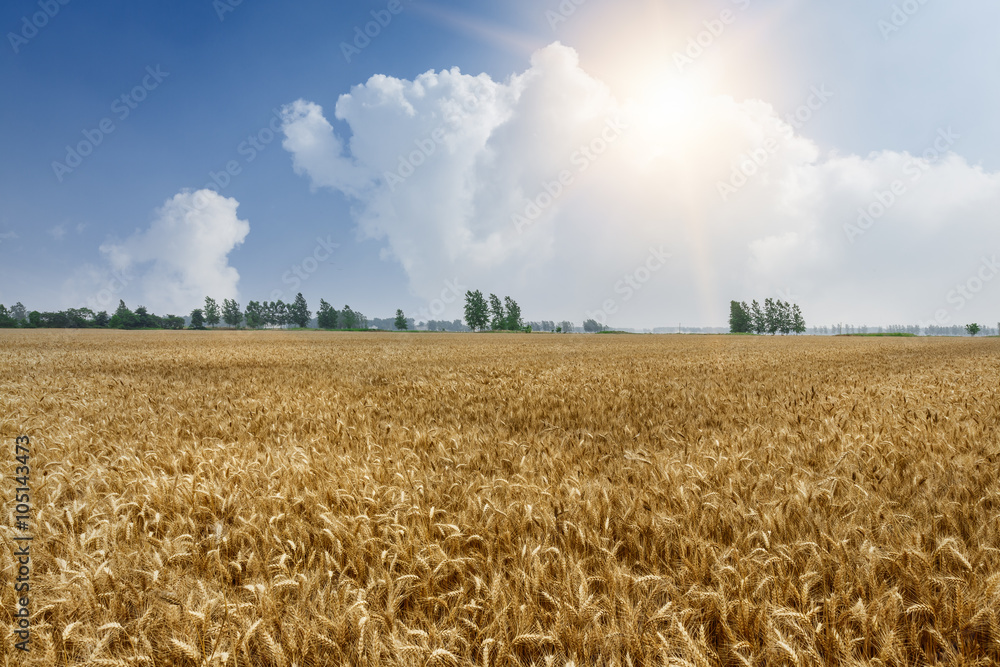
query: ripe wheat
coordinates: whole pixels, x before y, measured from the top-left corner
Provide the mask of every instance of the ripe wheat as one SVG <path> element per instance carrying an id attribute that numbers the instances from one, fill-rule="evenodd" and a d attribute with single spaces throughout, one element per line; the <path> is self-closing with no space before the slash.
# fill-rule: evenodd
<path id="1" fill-rule="evenodd" d="M 997 340 L 769 339 L 716 337 L 75 332 L 0 332 L 0 434 L 6 444 L 23 431 L 33 436 L 32 654 L 15 656 L 13 566 L 0 567 L 0 651 L 3 665 L 295 666 L 318 665 L 523 666 L 1000 664 L 1000 417 Z M 13 549 L 11 520 L 0 529 L 4 549 Z"/>

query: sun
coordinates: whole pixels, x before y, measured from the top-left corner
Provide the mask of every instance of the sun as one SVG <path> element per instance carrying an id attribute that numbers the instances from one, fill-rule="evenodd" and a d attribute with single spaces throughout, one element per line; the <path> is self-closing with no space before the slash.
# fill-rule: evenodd
<path id="1" fill-rule="evenodd" d="M 675 79 L 663 81 L 651 81 L 649 92 L 638 102 L 646 114 L 649 122 L 668 128 L 689 122 L 704 98 L 704 94 L 698 82 L 690 79 Z"/>
<path id="2" fill-rule="evenodd" d="M 673 160 L 689 160 L 703 139 L 700 129 L 703 124 L 706 105 L 711 96 L 708 82 L 697 76 L 658 71 L 644 76 L 630 86 L 631 95 L 625 103 L 636 132 L 642 139 L 637 145 L 638 153 L 637 158 L 641 164 L 667 158 Z"/>

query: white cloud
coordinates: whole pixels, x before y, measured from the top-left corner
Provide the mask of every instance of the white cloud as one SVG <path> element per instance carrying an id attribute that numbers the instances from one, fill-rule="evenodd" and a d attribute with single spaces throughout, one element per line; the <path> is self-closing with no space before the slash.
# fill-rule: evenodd
<path id="1" fill-rule="evenodd" d="M 66 236 L 67 232 L 66 226 L 61 224 L 55 226 L 47 231 L 47 234 L 57 241 L 60 241 Z"/>
<path id="2" fill-rule="evenodd" d="M 147 230 L 137 231 L 123 242 L 107 242 L 100 247 L 110 266 L 112 276 L 134 276 L 138 296 L 151 311 L 161 314 L 170 313 L 183 314 L 198 306 L 207 295 L 218 299 L 237 298 L 239 275 L 236 269 L 229 265 L 229 253 L 245 239 L 250 229 L 249 223 L 237 217 L 238 202 L 207 189 L 193 192 L 185 190 L 167 200 L 157 212 Z M 93 280 L 107 290 L 108 279 Z M 119 280 L 123 290 L 133 279 Z"/>
<path id="3" fill-rule="evenodd" d="M 882 323 L 927 320 L 944 304 L 953 320 L 994 316 L 986 306 L 1000 296 L 1000 279 L 960 309 L 946 302 L 949 291 L 979 270 L 982 254 L 1000 253 L 1000 174 L 986 173 L 949 150 L 959 136 L 927 159 L 891 151 L 862 156 L 821 155 L 813 142 L 795 132 L 764 101 L 679 95 L 665 82 L 659 105 L 614 99 L 606 86 L 581 69 L 575 51 L 555 43 L 534 55 L 529 69 L 502 82 L 453 70 L 425 73 L 410 81 L 377 75 L 339 99 L 334 116 L 350 128 L 349 140 L 339 136 L 318 105 L 300 100 L 285 107 L 285 148 L 292 154 L 296 171 L 309 177 L 314 187 L 334 188 L 352 199 L 360 235 L 385 240 L 387 254 L 406 268 L 413 292 L 430 301 L 455 277 L 464 286 L 518 297 L 528 318 L 579 320 L 611 303 L 611 324 L 650 326 L 683 321 L 724 324 L 730 299 L 762 299 L 789 288 L 802 301 L 808 320 Z M 636 287 L 628 282 L 655 247 L 672 254 L 667 266 Z M 897 180 L 899 192 L 880 217 L 858 229 L 859 209 L 878 209 Z M 742 167 L 753 174 L 744 183 L 732 174 Z M 440 315 L 461 317 L 460 302 Z M 607 128 L 617 119 L 627 127 L 619 134 Z M 721 196 L 719 183 L 740 183 Z M 759 165 L 746 162 L 756 149 Z M 570 185 L 558 185 L 561 172 Z"/>

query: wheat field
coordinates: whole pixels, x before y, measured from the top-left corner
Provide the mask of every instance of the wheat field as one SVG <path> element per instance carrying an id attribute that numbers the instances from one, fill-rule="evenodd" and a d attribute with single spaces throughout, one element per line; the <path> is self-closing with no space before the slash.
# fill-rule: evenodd
<path id="1" fill-rule="evenodd" d="M 0 635 L 4 665 L 308 666 L 823 665 L 1000 665 L 1000 407 L 997 340 L 774 338 L 673 336 L 327 334 L 319 332 L 0 332 L 0 429 L 5 449 L 3 549 L 13 551 L 13 442 L 22 432 L 32 436 L 32 515 L 31 652 L 15 651 L 13 565 L 5 556 L 0 574 Z"/>

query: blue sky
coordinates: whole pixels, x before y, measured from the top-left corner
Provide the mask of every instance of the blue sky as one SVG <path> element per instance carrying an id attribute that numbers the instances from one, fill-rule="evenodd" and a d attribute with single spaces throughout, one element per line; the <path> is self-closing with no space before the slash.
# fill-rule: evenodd
<path id="1" fill-rule="evenodd" d="M 1000 249 L 997 227 L 1000 138 L 996 3 L 754 0 L 706 2 L 549 2 L 465 3 L 400 0 L 398 14 L 388 14 L 389 1 L 344 3 L 205 0 L 152 3 L 14 0 L 0 8 L 0 129 L 0 301 L 42 310 L 89 304 L 101 293 L 158 310 L 188 310 L 198 290 L 248 301 L 303 291 L 314 307 L 320 297 L 383 318 L 401 307 L 416 318 L 462 316 L 447 294 L 450 284 L 510 294 L 523 303 L 526 318 L 582 321 L 589 314 L 617 326 L 723 325 L 730 300 L 790 296 L 801 303 L 811 324 L 1000 320 L 990 260 Z M 411 85 L 422 73 L 455 68 L 496 85 L 475 90 L 492 107 L 448 126 L 449 139 L 399 191 L 383 187 L 396 162 L 378 156 L 404 155 L 469 84 L 471 78 Z M 628 134 L 523 232 L 510 220 L 571 162 L 568 148 L 590 140 L 595 121 L 623 114 L 634 121 Z M 195 233 L 164 205 L 205 187 L 229 162 L 239 170 L 218 193 L 239 205 L 211 207 Z M 761 149 L 770 131 L 781 142 L 730 197 L 718 189 L 745 156 Z M 348 63 L 342 47 L 373 19 L 372 12 L 392 20 Z M 831 92 L 788 137 L 774 124 L 811 101 L 816 88 Z M 53 171 L 86 133 L 101 140 L 73 171 Z M 891 205 L 866 228 L 860 217 L 898 179 L 905 183 Z M 208 248 L 199 261 L 218 269 L 206 272 L 185 262 L 204 237 Z M 950 139 L 921 166 L 906 165 L 932 148 L 943 131 Z M 331 241 L 340 245 L 325 261 L 309 262 Z M 648 257 L 651 247 L 671 256 L 661 268 Z M 120 100 L 145 82 L 132 109 Z M 349 92 L 354 103 L 337 115 L 338 99 Z M 593 105 L 594 117 L 581 120 L 573 110 Z M 291 131 L 304 140 L 294 148 L 283 146 Z M 340 150 L 315 155 L 333 137 Z M 123 287 L 112 277 L 123 269 L 130 278 Z"/>

